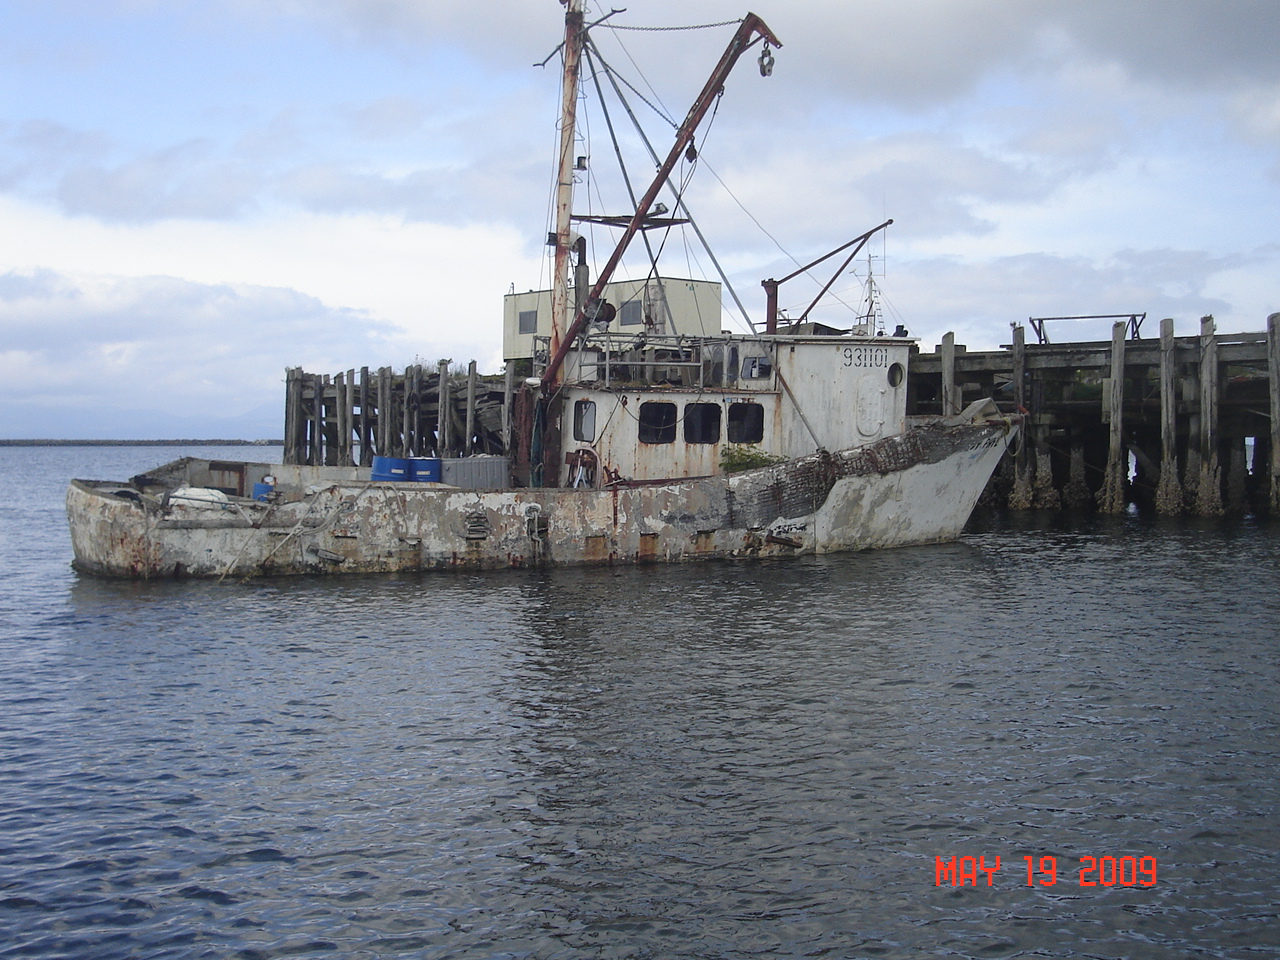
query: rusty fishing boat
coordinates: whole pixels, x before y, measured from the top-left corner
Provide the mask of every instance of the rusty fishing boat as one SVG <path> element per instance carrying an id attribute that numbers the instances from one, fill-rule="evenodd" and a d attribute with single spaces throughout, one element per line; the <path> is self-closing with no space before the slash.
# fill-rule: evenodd
<path id="1" fill-rule="evenodd" d="M 778 285 L 838 253 L 847 254 L 837 276 L 889 220 L 780 281 L 767 280 L 764 328 L 731 334 L 721 330 L 719 283 L 663 277 L 655 266 L 639 281 L 613 276 L 633 239 L 692 220 L 671 171 L 697 159 L 693 139 L 741 55 L 758 45 L 760 73 L 768 77 L 780 42 L 759 17 L 746 15 L 684 120 L 648 187 L 620 217 L 577 217 L 572 213 L 574 189 L 588 159 L 576 151 L 578 83 L 586 59 L 595 78 L 613 76 L 590 37 L 611 15 L 588 25 L 580 0 L 567 0 L 554 226 L 551 288 L 506 297 L 503 352 L 523 381 L 507 392 L 507 455 L 459 459 L 384 448 L 365 465 L 313 461 L 281 464 L 183 458 L 125 481 L 72 480 L 67 509 L 77 571 L 95 575 L 136 578 L 218 577 L 659 562 L 795 556 L 939 542 L 957 538 L 1019 425 L 987 399 L 951 417 L 907 417 L 907 368 L 913 342 L 902 329 L 886 337 L 871 307 L 844 330 L 802 316 L 788 321 L 778 308 Z M 603 267 L 590 279 L 583 222 L 621 231 Z M 672 215 L 657 197 L 666 188 L 675 196 Z"/>

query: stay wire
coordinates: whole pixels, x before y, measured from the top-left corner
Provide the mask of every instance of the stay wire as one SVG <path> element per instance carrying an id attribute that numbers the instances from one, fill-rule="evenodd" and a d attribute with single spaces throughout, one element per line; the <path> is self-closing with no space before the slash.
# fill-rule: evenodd
<path id="1" fill-rule="evenodd" d="M 722 27 L 743 23 L 743 18 L 739 19 L 706 24 L 683 26 L 639 26 L 612 24 L 600 24 L 608 29 L 624 31 L 664 32 L 671 31 L 687 31 Z"/>
<path id="2" fill-rule="evenodd" d="M 679 196 L 678 192 L 673 184 L 667 183 L 668 189 L 677 196 L 677 210 L 681 210 L 689 219 L 690 225 L 737 307 L 747 327 L 752 333 L 756 333 L 756 327 L 736 291 L 718 260 L 688 207 Z M 629 116 L 634 128 L 644 144 L 650 156 L 656 164 L 659 160 L 658 155 L 639 121 L 620 88 L 616 72 L 605 60 L 592 39 L 588 38 L 596 57 L 612 85 L 615 95 Z"/>

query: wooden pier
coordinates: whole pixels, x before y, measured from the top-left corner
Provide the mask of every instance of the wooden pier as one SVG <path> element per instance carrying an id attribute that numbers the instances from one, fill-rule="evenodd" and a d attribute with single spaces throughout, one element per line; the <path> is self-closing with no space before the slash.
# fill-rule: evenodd
<path id="1" fill-rule="evenodd" d="M 908 373 L 908 414 L 955 414 L 975 398 L 994 397 L 1003 411 L 1025 415 L 1025 430 L 990 484 L 985 499 L 1019 509 L 1093 509 L 1118 514 L 1133 504 L 1167 515 L 1245 513 L 1280 515 L 1280 313 L 1268 316 L 1266 332 L 1218 335 L 1212 317 L 1202 318 L 1199 336 L 1174 337 L 1172 320 L 1161 321 L 1159 339 L 1140 338 L 1138 323 L 1116 322 L 1110 342 L 1026 343 L 1025 327 L 1013 326 L 1012 343 L 997 351 L 969 352 L 948 333 L 934 353 L 914 353 Z M 284 463 L 371 466 L 374 457 L 511 455 L 514 376 L 478 377 L 474 360 L 464 374 L 442 361 L 433 368 L 413 364 L 399 374 L 390 368 L 350 370 L 331 376 L 287 370 Z"/>
<path id="2" fill-rule="evenodd" d="M 1027 415 L 1023 441 L 1012 451 L 988 490 L 988 501 L 1002 499 L 1015 509 L 1093 508 L 1115 514 L 1134 504 L 1167 515 L 1190 513 L 1207 516 L 1249 512 L 1280 515 L 1280 314 L 1272 314 L 1263 333 L 1217 334 L 1212 317 L 1203 317 L 1199 336 L 1174 337 L 1172 320 L 1161 321 L 1159 339 L 1138 339 L 1136 324 L 1116 322 L 1110 342 L 1026 344 L 1024 326 L 1014 326 L 1012 343 L 997 351 L 970 353 L 948 333 L 935 352 L 915 354 L 910 365 L 908 413 L 956 413 L 970 400 L 994 395 L 1002 409 Z"/>
<path id="3" fill-rule="evenodd" d="M 498 378 L 477 376 L 475 360 L 470 362 L 467 373 L 449 373 L 449 361 L 441 360 L 434 369 L 415 364 L 396 374 L 391 367 L 351 369 L 332 376 L 307 373 L 298 368 L 287 369 L 283 463 L 335 466 L 371 466 L 374 456 L 403 457 L 458 457 L 508 453 L 513 374 Z"/>

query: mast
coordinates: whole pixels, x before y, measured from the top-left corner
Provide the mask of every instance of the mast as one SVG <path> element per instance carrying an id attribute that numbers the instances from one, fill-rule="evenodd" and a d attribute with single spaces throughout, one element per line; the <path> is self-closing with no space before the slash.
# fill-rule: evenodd
<path id="1" fill-rule="evenodd" d="M 559 356 L 569 324 L 570 305 L 569 292 L 569 258 L 571 246 L 571 220 L 575 163 L 576 107 L 581 57 L 584 37 L 583 0 L 566 0 L 563 91 L 555 202 L 554 261 L 552 289 L 550 353 L 552 357 Z M 558 383 L 560 369 L 558 365 L 554 370 L 548 370 L 548 383 Z"/>

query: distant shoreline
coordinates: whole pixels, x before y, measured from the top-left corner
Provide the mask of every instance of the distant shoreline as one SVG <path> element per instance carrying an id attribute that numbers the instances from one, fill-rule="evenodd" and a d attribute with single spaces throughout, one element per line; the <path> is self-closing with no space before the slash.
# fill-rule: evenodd
<path id="1" fill-rule="evenodd" d="M 259 446 L 283 446 L 283 440 L 187 439 L 135 440 L 55 439 L 0 439 L 0 446 L 6 447 L 63 446 Z"/>

